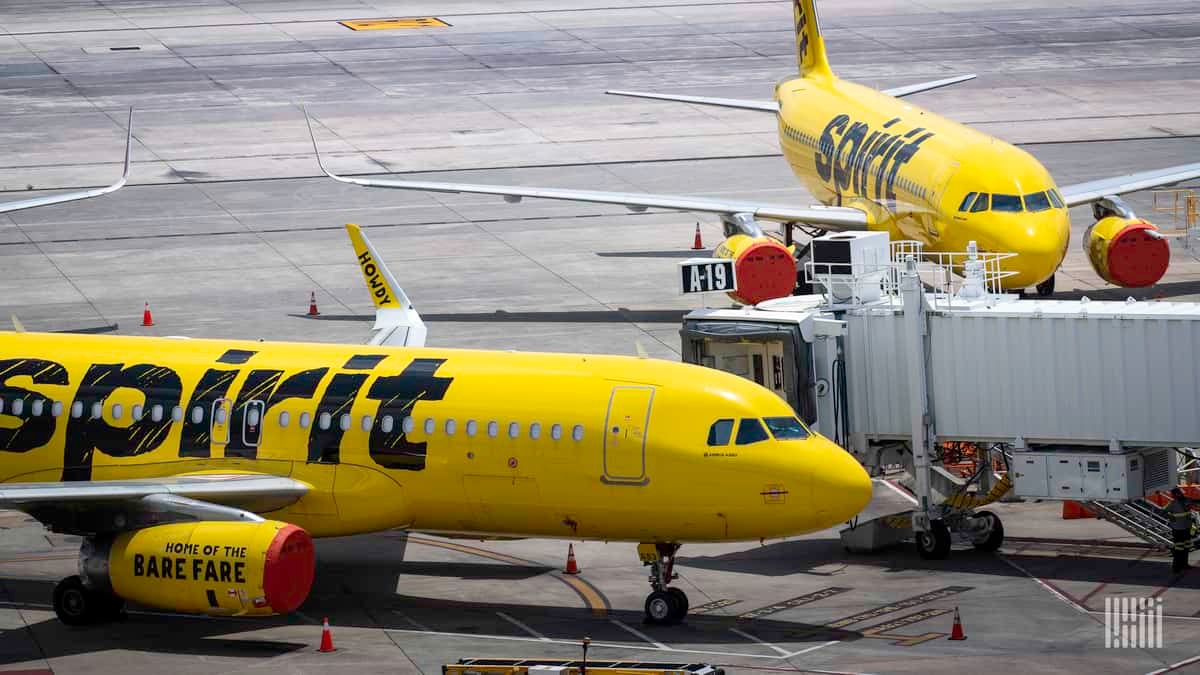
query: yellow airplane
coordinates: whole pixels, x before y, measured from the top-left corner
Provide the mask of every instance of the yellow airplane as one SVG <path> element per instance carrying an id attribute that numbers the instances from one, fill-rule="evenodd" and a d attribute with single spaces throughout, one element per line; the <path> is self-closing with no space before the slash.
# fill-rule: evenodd
<path id="1" fill-rule="evenodd" d="M 800 74 L 777 83 L 772 102 L 620 91 L 611 94 L 765 111 L 776 114 L 782 151 L 794 172 L 822 205 L 802 206 L 703 197 L 417 181 L 348 178 L 321 169 L 335 180 L 370 187 L 499 195 L 514 203 L 526 197 L 621 204 L 635 211 L 660 208 L 719 214 L 727 239 L 716 250 L 716 256 L 734 259 L 740 289 L 729 295 L 746 305 L 793 293 L 797 274 L 790 238 L 793 225 L 816 230 L 888 230 L 893 240 L 920 240 L 926 252 L 962 252 L 973 239 L 982 251 L 1017 253 L 1001 266 L 1012 274 L 1001 282 L 1008 290 L 1036 286 L 1040 295 L 1053 294 L 1055 273 L 1065 256 L 1070 236 L 1068 207 L 1091 203 L 1095 220 L 1081 242 L 1094 269 L 1106 281 L 1127 288 L 1153 285 L 1166 273 L 1170 247 L 1154 225 L 1136 215 L 1117 195 L 1200 177 L 1200 162 L 1059 187 L 1041 164 L 1026 151 L 898 99 L 974 78 L 965 75 L 880 91 L 838 79 L 829 67 L 813 0 L 794 0 L 793 13 Z M 758 220 L 787 223 L 784 243 L 765 235 Z"/>
<path id="2" fill-rule="evenodd" d="M 857 514 L 869 500 L 872 484 L 853 456 L 803 426 L 786 403 L 769 391 L 737 376 L 693 365 L 630 357 L 424 348 L 425 329 L 407 297 L 356 225 L 348 227 L 359 263 L 377 308 L 376 337 L 366 346 L 0 332 L 0 508 L 23 510 L 56 532 L 82 535 L 79 575 L 66 578 L 54 590 L 54 610 L 65 624 L 90 624 L 119 614 L 126 599 L 151 607 L 213 615 L 259 615 L 292 611 L 306 599 L 314 574 L 313 538 L 392 529 L 460 535 L 632 541 L 653 572 L 645 609 L 652 622 L 682 620 L 689 602 L 681 589 L 670 585 L 675 554 L 682 542 L 712 542 L 784 537 L 828 528 Z"/>

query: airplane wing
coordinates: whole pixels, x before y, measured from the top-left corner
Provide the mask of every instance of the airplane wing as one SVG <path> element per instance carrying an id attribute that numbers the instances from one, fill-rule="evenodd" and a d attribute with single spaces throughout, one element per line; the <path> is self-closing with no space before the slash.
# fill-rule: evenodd
<path id="1" fill-rule="evenodd" d="M 7 202 L 0 202 L 0 213 L 9 212 L 47 205 L 80 200 L 103 195 L 116 191 L 125 185 L 129 176 L 130 164 L 130 155 L 132 140 L 132 122 L 133 108 L 129 112 L 123 174 L 116 182 L 103 188 L 77 191 Z"/>
<path id="2" fill-rule="evenodd" d="M 769 101 L 665 94 L 619 90 L 607 90 L 607 94 L 631 97 L 673 101 L 771 112 L 779 112 L 779 106 L 776 101 Z M 898 98 L 951 85 L 976 78 L 976 74 L 967 74 L 931 81 L 882 90 L 882 93 Z"/>
<path id="3" fill-rule="evenodd" d="M 1093 202 L 1110 195 L 1117 195 L 1176 183 L 1186 180 L 1200 178 L 1200 162 L 1095 180 L 1058 188 L 1068 206 L 1074 206 Z"/>
<path id="4" fill-rule="evenodd" d="M 729 199 L 698 197 L 683 195 L 667 195 L 517 186 L 508 186 L 445 182 L 352 178 L 334 174 L 324 166 L 313 134 L 313 145 L 321 170 L 332 179 L 345 183 L 362 186 L 447 193 L 470 193 L 502 196 L 507 202 L 515 203 L 526 197 L 535 198 L 622 205 L 634 212 L 644 211 L 648 208 L 661 208 L 671 210 L 704 212 L 726 215 L 745 213 L 760 219 L 784 222 L 799 222 L 815 228 L 834 231 L 865 230 L 869 224 L 867 214 L 860 209 L 818 205 L 798 206 Z"/>
<path id="5" fill-rule="evenodd" d="M 77 533 L 124 529 L 167 520 L 189 519 L 248 521 L 262 520 L 257 514 L 273 511 L 296 502 L 308 492 L 309 485 L 286 477 L 246 473 L 240 474 L 196 474 L 138 480 L 36 482 L 0 484 L 0 508 L 23 511 L 57 531 Z"/>

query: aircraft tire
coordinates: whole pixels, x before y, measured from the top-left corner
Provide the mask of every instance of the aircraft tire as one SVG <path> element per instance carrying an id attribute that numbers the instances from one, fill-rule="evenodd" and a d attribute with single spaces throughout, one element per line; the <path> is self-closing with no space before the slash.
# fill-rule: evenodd
<path id="1" fill-rule="evenodd" d="M 976 517 L 985 517 L 990 520 L 991 524 L 988 536 L 984 540 L 973 542 L 974 547 L 978 550 L 984 552 L 994 552 L 998 550 L 1003 543 L 1004 537 L 1004 531 L 1001 519 L 990 511 L 978 511 Z"/>
<path id="2" fill-rule="evenodd" d="M 676 612 L 677 601 L 668 591 L 653 591 L 646 597 L 645 606 L 646 622 L 652 624 L 664 624 L 673 623 L 672 619 Z"/>
<path id="3" fill-rule="evenodd" d="M 666 592 L 671 596 L 673 603 L 673 611 L 670 617 L 670 623 L 676 623 L 680 622 L 685 618 L 689 608 L 689 599 L 685 592 L 681 589 L 674 587 L 669 587 Z"/>
<path id="4" fill-rule="evenodd" d="M 919 555 L 924 559 L 931 560 L 940 560 L 948 557 L 951 546 L 951 540 L 949 530 L 941 520 L 931 521 L 929 530 L 917 533 L 916 542 Z"/>
<path id="5" fill-rule="evenodd" d="M 53 595 L 53 608 L 60 621 L 65 625 L 76 626 L 91 624 L 96 620 L 99 608 L 100 598 L 94 593 L 85 588 L 79 576 L 74 575 L 65 578 L 56 585 Z"/>
<path id="6" fill-rule="evenodd" d="M 1036 292 L 1039 297 L 1048 297 L 1054 294 L 1055 288 L 1055 275 L 1051 275 L 1048 279 L 1036 285 Z"/>

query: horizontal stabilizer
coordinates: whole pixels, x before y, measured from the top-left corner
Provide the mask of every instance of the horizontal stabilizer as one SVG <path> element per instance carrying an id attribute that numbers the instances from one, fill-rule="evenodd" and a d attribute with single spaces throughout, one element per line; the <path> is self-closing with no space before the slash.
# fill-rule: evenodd
<path id="1" fill-rule="evenodd" d="M 746 109 L 773 112 L 778 112 L 779 108 L 776 101 L 751 100 L 726 98 L 660 94 L 656 93 L 613 90 L 608 90 L 607 94 L 631 97 L 683 102 L 724 107 Z"/>
<path id="2" fill-rule="evenodd" d="M 914 94 L 932 90 L 956 84 L 974 79 L 978 76 L 974 74 L 968 74 L 930 81 L 883 90 L 882 93 L 898 98 L 902 98 Z"/>

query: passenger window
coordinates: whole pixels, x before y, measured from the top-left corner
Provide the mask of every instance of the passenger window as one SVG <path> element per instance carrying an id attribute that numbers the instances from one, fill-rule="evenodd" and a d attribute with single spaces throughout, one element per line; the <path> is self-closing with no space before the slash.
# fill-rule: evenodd
<path id="1" fill-rule="evenodd" d="M 280 411 L 278 418 L 278 424 L 281 428 L 285 428 L 289 425 L 290 419 L 290 414 L 286 411 Z"/>
<path id="2" fill-rule="evenodd" d="M 83 413 L 83 403 L 79 401 L 74 401 L 71 406 L 71 417 L 77 419 L 81 418 Z"/>
<path id="3" fill-rule="evenodd" d="M 0 399 L 0 413 L 3 413 L 4 407 L 4 401 L 1 397 Z"/>
<path id="4" fill-rule="evenodd" d="M 987 193 L 981 193 L 969 210 L 973 213 L 987 211 L 989 208 L 990 195 Z"/>
<path id="5" fill-rule="evenodd" d="M 64 407 L 62 401 L 54 401 L 51 407 L 51 415 L 54 417 L 59 417 L 62 415 Z"/>
<path id="6" fill-rule="evenodd" d="M 373 426 L 373 418 L 369 415 L 364 415 L 361 420 L 361 430 L 365 432 L 369 432 Z"/>
<path id="7" fill-rule="evenodd" d="M 1050 201 L 1045 192 L 1037 192 L 1025 196 L 1024 199 L 1027 210 L 1031 212 L 1040 212 L 1051 208 Z"/>
<path id="8" fill-rule="evenodd" d="M 257 408 L 253 408 L 247 411 L 245 419 L 245 424 L 250 427 L 258 427 L 260 420 L 260 413 Z"/>
<path id="9" fill-rule="evenodd" d="M 305 429 L 309 428 L 311 421 L 311 416 L 309 412 L 302 412 L 298 420 L 300 428 Z"/>
<path id="10" fill-rule="evenodd" d="M 91 407 L 91 419 L 98 419 L 102 417 L 102 403 L 98 402 L 94 402 Z"/>
<path id="11" fill-rule="evenodd" d="M 183 410 L 181 406 L 174 406 L 172 409 L 172 421 L 177 423 L 182 421 L 184 416 Z"/>
<path id="12" fill-rule="evenodd" d="M 425 434 L 430 435 L 434 433 L 436 425 L 435 420 L 431 417 L 425 419 L 424 426 L 424 430 Z"/>
<path id="13" fill-rule="evenodd" d="M 554 423 L 551 428 L 551 438 L 556 441 L 561 439 L 562 435 L 562 424 Z"/>
<path id="14" fill-rule="evenodd" d="M 487 432 L 489 437 L 494 438 L 498 436 L 499 432 L 499 426 L 498 422 L 493 420 L 488 422 L 487 428 Z"/>
<path id="15" fill-rule="evenodd" d="M 385 433 L 390 434 L 394 427 L 394 418 L 390 415 L 384 415 L 380 421 L 380 427 L 382 432 Z"/>
<path id="16" fill-rule="evenodd" d="M 411 416 L 407 416 L 402 420 L 401 427 L 402 431 L 406 434 L 411 434 L 415 427 L 415 420 Z"/>
<path id="17" fill-rule="evenodd" d="M 541 424 L 537 422 L 532 422 L 529 429 L 530 438 L 535 440 L 539 438 L 541 433 Z"/>
<path id="18" fill-rule="evenodd" d="M 123 407 L 119 404 L 113 404 L 110 409 L 111 415 L 114 420 L 121 420 L 123 413 Z"/>
<path id="19" fill-rule="evenodd" d="M 477 434 L 478 430 L 478 426 L 477 421 L 472 419 L 467 422 L 465 430 L 468 437 L 473 437 Z"/>
<path id="20" fill-rule="evenodd" d="M 1017 195 L 994 194 L 992 198 L 992 211 L 999 212 L 1022 212 L 1022 207 L 1021 197 Z"/>
<path id="21" fill-rule="evenodd" d="M 746 445 L 768 440 L 768 435 L 761 422 L 756 418 L 744 418 L 740 421 L 737 433 L 736 440 L 736 445 Z"/>
<path id="22" fill-rule="evenodd" d="M 456 421 L 452 418 L 448 418 L 445 423 L 444 426 L 445 433 L 449 436 L 455 435 L 456 429 Z"/>
<path id="23" fill-rule="evenodd" d="M 351 416 L 348 414 L 342 414 L 339 418 L 339 429 L 344 432 L 349 430 L 352 422 Z"/>
<path id="24" fill-rule="evenodd" d="M 795 440 L 808 438 L 809 434 L 797 418 L 791 417 L 770 417 L 763 420 L 769 430 L 776 440 Z"/>
<path id="25" fill-rule="evenodd" d="M 520 424 L 517 422 L 511 422 L 508 427 L 508 433 L 509 437 L 515 439 L 519 437 L 520 433 Z"/>
<path id="26" fill-rule="evenodd" d="M 724 446 L 728 444 L 732 434 L 734 419 L 720 419 L 712 424 L 709 431 L 707 444 L 710 446 Z"/>
<path id="27" fill-rule="evenodd" d="M 1056 189 L 1052 189 L 1048 191 L 1048 195 L 1051 202 L 1055 208 L 1065 208 L 1065 203 Z"/>
<path id="28" fill-rule="evenodd" d="M 20 416 L 24 409 L 24 399 L 15 399 L 12 403 L 11 410 L 11 414 L 15 416 Z"/>
<path id="29" fill-rule="evenodd" d="M 135 404 L 132 408 L 132 419 L 135 421 L 139 421 L 143 418 L 144 410 L 143 406 Z"/>
<path id="30" fill-rule="evenodd" d="M 326 412 L 321 412 L 318 417 L 318 428 L 321 430 L 327 430 L 331 427 L 332 421 L 332 417 L 330 413 Z"/>
<path id="31" fill-rule="evenodd" d="M 162 421 L 163 417 L 164 410 L 162 404 L 157 404 L 151 407 L 151 421 L 157 423 Z"/>
<path id="32" fill-rule="evenodd" d="M 204 415 L 204 411 L 201 406 L 197 406 L 192 409 L 191 414 L 191 420 L 193 424 L 199 424 L 203 422 Z"/>
<path id="33" fill-rule="evenodd" d="M 572 430 L 572 436 L 573 440 L 577 442 L 582 441 L 584 433 L 584 427 L 581 425 L 575 425 Z"/>
<path id="34" fill-rule="evenodd" d="M 31 415 L 35 417 L 39 417 L 43 414 L 44 410 L 44 401 L 41 399 L 35 399 L 31 405 Z"/>

